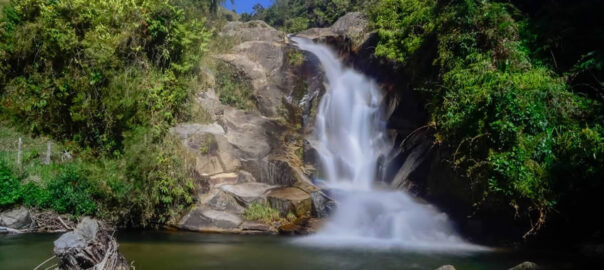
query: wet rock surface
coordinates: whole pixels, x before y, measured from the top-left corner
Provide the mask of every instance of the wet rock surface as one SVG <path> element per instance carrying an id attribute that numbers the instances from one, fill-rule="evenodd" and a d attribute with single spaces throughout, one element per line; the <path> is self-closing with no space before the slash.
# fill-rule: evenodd
<path id="1" fill-rule="evenodd" d="M 119 246 L 108 229 L 104 227 L 104 224 L 96 220 L 88 218 L 84 218 L 73 231 L 64 234 L 54 242 L 54 253 L 59 261 L 58 268 L 71 270 L 88 269 L 110 270 L 115 269 L 121 270 L 126 269 L 130 269 L 128 262 L 118 251 Z"/>

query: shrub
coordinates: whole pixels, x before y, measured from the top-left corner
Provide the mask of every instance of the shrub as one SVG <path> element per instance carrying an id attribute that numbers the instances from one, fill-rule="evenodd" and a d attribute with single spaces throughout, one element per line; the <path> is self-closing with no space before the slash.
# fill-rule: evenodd
<path id="1" fill-rule="evenodd" d="M 164 129 L 184 113 L 184 106 L 190 94 L 187 82 L 198 68 L 198 58 L 204 51 L 210 33 L 204 26 L 204 22 L 193 18 L 177 5 L 180 1 L 147 0 L 131 2 L 69 0 L 65 1 L 30 0 L 15 2 L 5 10 L 11 15 L 3 17 L 0 45 L 0 65 L 2 69 L 0 80 L 2 115 L 28 131 L 39 134 L 49 134 L 60 140 L 72 140 L 84 147 L 90 147 L 94 153 L 113 154 L 122 150 L 123 133 L 137 126 L 157 126 Z"/>
<path id="2" fill-rule="evenodd" d="M 603 147 L 600 110 L 598 101 L 572 93 L 564 79 L 545 67 L 540 66 L 531 61 L 520 31 L 526 29 L 525 22 L 515 20 L 516 9 L 509 4 L 485 1 L 409 1 L 382 0 L 371 11 L 371 20 L 380 37 L 374 54 L 405 64 L 415 85 L 432 89 L 428 107 L 437 142 L 449 150 L 451 165 L 469 179 L 475 196 L 474 205 L 502 207 L 499 201 L 502 197 L 520 215 L 531 220 L 531 233 L 539 230 L 561 200 L 579 195 L 584 188 L 596 186 L 591 178 L 603 175 L 604 167 L 598 161 Z M 433 55 L 432 62 L 437 72 L 416 72 L 414 64 L 426 60 L 427 55 Z M 590 175 L 578 176 L 572 171 L 588 171 Z M 570 175 L 576 176 L 572 184 L 567 180 Z"/>
<path id="3" fill-rule="evenodd" d="M 100 215 L 113 221 L 133 226 L 143 226 L 168 222 L 192 202 L 193 185 L 189 176 L 186 161 L 166 136 L 169 127 L 187 117 L 189 101 L 197 87 L 200 61 L 205 52 L 212 33 L 205 18 L 209 9 L 209 3 L 189 0 L 94 1 L 68 0 L 62 1 L 29 0 L 13 2 L 4 9 L 4 15 L 0 20 L 0 119 L 10 121 L 22 131 L 36 135 L 48 135 L 67 148 L 74 157 L 74 161 L 44 167 L 36 161 L 39 150 L 25 153 L 23 157 L 28 166 L 24 168 L 23 179 L 34 180 L 25 184 L 12 181 L 9 186 L 20 187 L 18 198 L 8 193 L 3 198 L 7 201 L 79 215 Z"/>
<path id="4" fill-rule="evenodd" d="M 60 213 L 70 213 L 77 216 L 82 215 L 94 215 L 97 208 L 97 204 L 93 197 L 95 193 L 95 187 L 87 178 L 83 176 L 83 172 L 79 168 L 74 165 L 69 165 L 61 169 L 57 176 L 49 181 L 46 187 L 47 193 L 36 191 L 34 187 L 30 187 L 30 194 L 33 198 L 33 201 L 38 203 L 42 206 L 48 206 Z"/>
<path id="5" fill-rule="evenodd" d="M 268 224 L 281 220 L 281 218 L 278 210 L 275 209 L 264 203 L 253 203 L 245 209 L 244 215 L 245 219 L 251 221 L 261 221 Z"/>
<path id="6" fill-rule="evenodd" d="M 120 212 L 122 222 L 131 226 L 154 226 L 167 223 L 178 217 L 180 213 L 194 202 L 193 194 L 195 189 L 188 167 L 194 162 L 184 152 L 178 140 L 168 137 L 162 140 L 155 142 L 148 140 L 148 129 L 138 129 L 127 137 L 128 142 L 123 164 L 120 164 L 118 169 L 125 172 L 125 179 L 112 187 L 124 190 L 120 192 L 114 191 L 110 194 L 115 194 L 112 200 L 118 204 L 109 207 L 117 208 L 115 212 Z"/>
<path id="7" fill-rule="evenodd" d="M 17 202 L 21 199 L 21 184 L 19 179 L 14 176 L 12 172 L 3 160 L 0 160 L 0 209 L 11 206 Z"/>
<path id="8" fill-rule="evenodd" d="M 247 77 L 228 66 L 224 64 L 218 66 L 218 72 L 216 78 L 217 90 L 221 103 L 233 106 L 245 110 L 252 110 L 256 108 L 253 96 L 253 88 Z"/>

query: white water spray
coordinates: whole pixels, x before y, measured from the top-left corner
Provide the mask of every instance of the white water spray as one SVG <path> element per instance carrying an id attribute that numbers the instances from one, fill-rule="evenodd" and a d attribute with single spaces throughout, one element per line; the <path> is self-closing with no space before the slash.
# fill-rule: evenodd
<path id="1" fill-rule="evenodd" d="M 325 179 L 322 184 L 333 191 L 339 204 L 337 209 L 324 228 L 317 234 L 300 240 L 305 243 L 326 246 L 350 246 L 384 248 L 398 247 L 406 249 L 436 251 L 469 250 L 480 250 L 484 248 L 470 244 L 462 240 L 454 231 L 446 215 L 438 211 L 432 206 L 418 202 L 410 195 L 402 191 L 389 191 L 377 190 L 373 185 L 378 173 L 378 159 L 386 155 L 392 147 L 387 135 L 381 105 L 383 97 L 379 88 L 374 82 L 362 74 L 345 67 L 328 47 L 302 38 L 294 37 L 292 39 L 300 49 L 310 52 L 320 60 L 326 76 L 326 92 L 321 100 L 316 118 L 315 139 L 312 144 L 319 154 Z"/>

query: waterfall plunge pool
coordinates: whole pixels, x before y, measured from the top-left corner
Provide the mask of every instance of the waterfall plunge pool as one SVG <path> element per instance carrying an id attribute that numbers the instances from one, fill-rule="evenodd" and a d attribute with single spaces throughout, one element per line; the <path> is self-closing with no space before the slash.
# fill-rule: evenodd
<path id="1" fill-rule="evenodd" d="M 188 232 L 153 232 L 126 231 L 117 233 L 120 250 L 130 262 L 134 261 L 137 270 L 168 269 L 207 269 L 228 270 L 232 269 L 267 270 L 277 269 L 298 270 L 331 270 L 378 269 L 389 270 L 424 269 L 431 270 L 446 264 L 451 264 L 461 270 L 507 269 L 526 260 L 533 261 L 547 269 L 582 269 L 591 263 L 582 258 L 566 253 L 497 251 L 484 253 L 418 253 L 400 249 L 380 250 L 357 248 L 320 248 L 296 244 L 298 237 L 203 234 Z M 31 269 L 52 255 L 53 241 L 58 238 L 59 234 L 23 234 L 21 235 L 0 235 L 0 269 L 12 270 Z"/>

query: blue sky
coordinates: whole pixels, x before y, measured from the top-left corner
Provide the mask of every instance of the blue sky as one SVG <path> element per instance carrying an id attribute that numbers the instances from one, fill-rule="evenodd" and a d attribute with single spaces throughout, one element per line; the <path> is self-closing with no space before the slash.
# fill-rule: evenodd
<path id="1" fill-rule="evenodd" d="M 260 3 L 261 4 L 266 8 L 270 6 L 272 1 L 270 0 L 234 0 L 234 8 L 236 9 L 237 13 L 241 13 L 245 12 L 250 13 L 253 11 L 252 8 L 256 3 Z M 227 9 L 231 10 L 233 9 L 233 5 L 231 4 L 231 0 L 226 0 L 224 5 Z"/>

